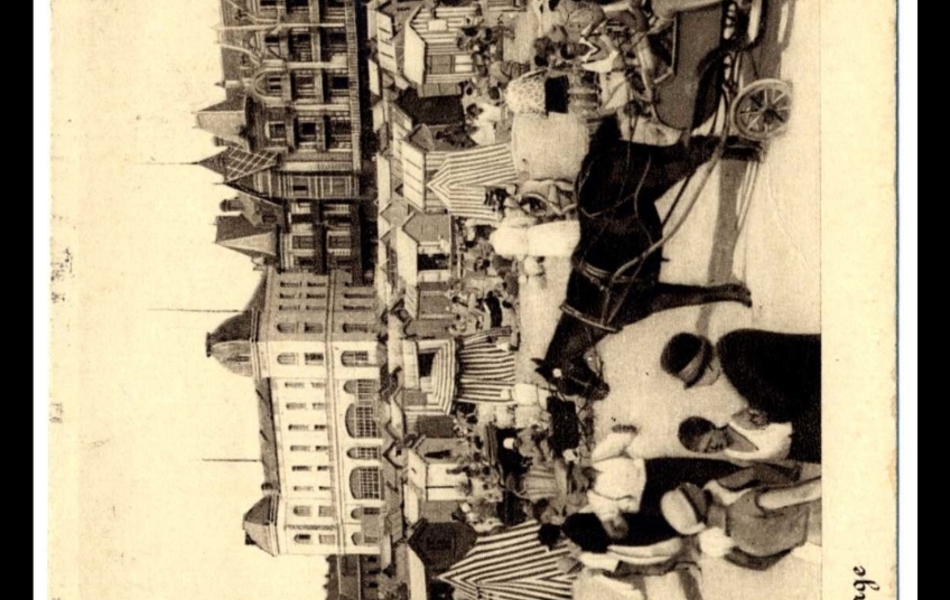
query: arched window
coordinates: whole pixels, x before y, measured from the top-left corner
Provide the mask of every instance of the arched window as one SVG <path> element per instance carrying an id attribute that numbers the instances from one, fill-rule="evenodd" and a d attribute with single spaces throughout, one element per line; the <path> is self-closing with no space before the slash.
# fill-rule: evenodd
<path id="1" fill-rule="evenodd" d="M 364 537 L 361 532 L 357 532 L 351 535 L 351 539 L 353 544 L 358 546 L 364 544 Z"/>
<path id="2" fill-rule="evenodd" d="M 368 323 L 343 323 L 343 333 L 371 333 L 371 325 Z"/>
<path id="3" fill-rule="evenodd" d="M 357 460 L 378 460 L 380 457 L 379 447 L 356 447 L 348 450 L 347 453 L 348 457 Z"/>
<path id="4" fill-rule="evenodd" d="M 351 472 L 350 477 L 350 487 L 352 495 L 357 499 L 381 499 L 380 470 L 375 467 L 358 467 Z"/>
<path id="5" fill-rule="evenodd" d="M 343 388 L 346 393 L 356 396 L 360 402 L 369 402 L 374 400 L 379 390 L 379 383 L 373 380 L 350 380 L 345 382 Z"/>
<path id="6" fill-rule="evenodd" d="M 375 409 L 371 406 L 352 405 L 346 411 L 345 418 L 346 428 L 349 435 L 354 438 L 375 438 L 379 436 L 378 428 L 375 419 Z"/>
<path id="7" fill-rule="evenodd" d="M 294 539 L 295 543 L 302 544 L 308 544 L 312 543 L 312 539 L 310 534 L 304 534 L 295 534 Z"/>
<path id="8" fill-rule="evenodd" d="M 277 74 L 264 75 L 258 80 L 257 89 L 263 95 L 277 96 L 281 95 L 283 84 L 283 79 L 281 75 Z"/>
<path id="9" fill-rule="evenodd" d="M 343 366 L 348 366 L 352 367 L 357 366 L 367 366 L 371 365 L 369 352 L 363 351 L 344 351 L 341 356 L 341 359 Z"/>
<path id="10" fill-rule="evenodd" d="M 283 365 L 292 365 L 296 364 L 297 360 L 297 356 L 292 353 L 283 353 L 278 355 L 277 360 L 278 364 Z"/>

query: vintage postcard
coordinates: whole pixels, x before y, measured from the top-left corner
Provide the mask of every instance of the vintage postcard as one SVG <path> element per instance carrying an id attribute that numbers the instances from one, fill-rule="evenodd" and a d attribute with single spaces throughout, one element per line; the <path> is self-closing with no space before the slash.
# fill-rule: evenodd
<path id="1" fill-rule="evenodd" d="M 168 0 L 162 3 L 56 0 L 52 4 L 52 235 L 49 454 L 49 597 L 58 600 L 747 600 L 890 599 L 896 597 L 896 382 L 895 5 L 889 1 L 763 0 Z"/>

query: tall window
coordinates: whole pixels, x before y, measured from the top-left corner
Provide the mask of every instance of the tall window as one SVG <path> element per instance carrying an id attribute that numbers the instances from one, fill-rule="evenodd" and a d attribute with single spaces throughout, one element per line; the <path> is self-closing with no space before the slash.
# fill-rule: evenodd
<path id="1" fill-rule="evenodd" d="M 299 70 L 292 73 L 292 88 L 295 98 L 316 98 L 317 92 L 315 77 L 313 71 L 305 70 Z"/>
<path id="2" fill-rule="evenodd" d="M 296 125 L 296 136 L 298 143 L 314 145 L 321 150 L 325 147 L 324 134 L 322 126 L 318 122 L 310 120 L 299 120 Z"/>
<path id="3" fill-rule="evenodd" d="M 327 237 L 327 243 L 329 248 L 334 249 L 349 249 L 351 244 L 351 237 L 348 231 L 329 231 Z"/>
<path id="4" fill-rule="evenodd" d="M 293 249 L 316 249 L 316 244 L 314 236 L 310 235 L 294 235 L 292 238 L 292 245 Z"/>
<path id="5" fill-rule="evenodd" d="M 371 328 L 370 324 L 366 323 L 343 323 L 343 333 L 371 333 Z"/>
<path id="6" fill-rule="evenodd" d="M 378 428 L 375 419 L 375 411 L 373 406 L 369 406 L 351 405 L 347 410 L 345 416 L 345 421 L 348 434 L 354 438 L 375 438 L 379 436 Z"/>
<path id="7" fill-rule="evenodd" d="M 328 148 L 333 149 L 347 149 L 352 147 L 352 128 L 350 120 L 334 117 L 329 120 Z M 344 90 L 339 90 L 339 94 L 343 95 Z M 337 90 L 331 90 L 332 95 Z"/>
<path id="8" fill-rule="evenodd" d="M 381 481 L 379 468 L 373 467 L 358 467 L 351 472 L 350 479 L 350 486 L 352 495 L 357 499 L 381 499 Z"/>
<path id="9" fill-rule="evenodd" d="M 299 62 L 312 62 L 314 58 L 312 41 L 310 33 L 305 32 L 294 32 L 289 35 L 288 41 L 291 61 Z"/>
<path id="10" fill-rule="evenodd" d="M 373 380 L 350 380 L 345 383 L 343 388 L 345 392 L 356 396 L 360 403 L 369 402 L 373 401 L 379 390 L 379 386 L 377 382 Z"/>
<path id="11" fill-rule="evenodd" d="M 343 309 L 347 311 L 356 311 L 363 312 L 372 310 L 372 306 L 368 305 L 355 304 L 349 303 L 343 303 Z"/>
<path id="12" fill-rule="evenodd" d="M 364 351 L 344 351 L 341 356 L 341 359 L 343 366 L 370 366 L 370 357 L 368 352 Z"/>
<path id="13" fill-rule="evenodd" d="M 283 365 L 293 365 L 297 363 L 297 356 L 292 353 L 282 353 L 278 355 L 277 360 L 278 364 Z"/>
<path id="14" fill-rule="evenodd" d="M 344 292 L 343 297 L 346 299 L 374 298 L 374 292 L 368 288 L 364 290 L 352 290 Z"/>
<path id="15" fill-rule="evenodd" d="M 348 450 L 347 454 L 350 458 L 360 460 L 378 460 L 380 457 L 380 452 L 378 447 L 358 447 Z"/>

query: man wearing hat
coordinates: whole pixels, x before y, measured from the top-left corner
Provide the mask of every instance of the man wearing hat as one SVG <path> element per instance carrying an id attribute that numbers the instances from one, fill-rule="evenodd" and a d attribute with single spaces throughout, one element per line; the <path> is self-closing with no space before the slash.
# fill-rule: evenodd
<path id="1" fill-rule="evenodd" d="M 729 385 L 746 400 L 748 409 L 744 411 L 751 423 L 763 427 L 773 424 L 791 424 L 790 458 L 820 463 L 821 391 L 821 343 L 819 334 L 789 334 L 750 329 L 741 329 L 725 334 L 714 346 L 707 338 L 689 333 L 678 333 L 668 342 L 661 356 L 662 369 L 683 381 L 686 388 L 711 385 L 718 382 L 722 385 Z"/>

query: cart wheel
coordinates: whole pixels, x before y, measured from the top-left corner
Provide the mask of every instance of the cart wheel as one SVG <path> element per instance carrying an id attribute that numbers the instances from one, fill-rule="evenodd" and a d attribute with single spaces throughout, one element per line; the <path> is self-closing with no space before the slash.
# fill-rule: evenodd
<path id="1" fill-rule="evenodd" d="M 732 116 L 732 123 L 740 135 L 751 140 L 764 141 L 781 135 L 786 129 L 791 110 L 791 86 L 786 82 L 775 79 L 763 79 L 754 82 L 740 90 L 733 103 Z"/>

